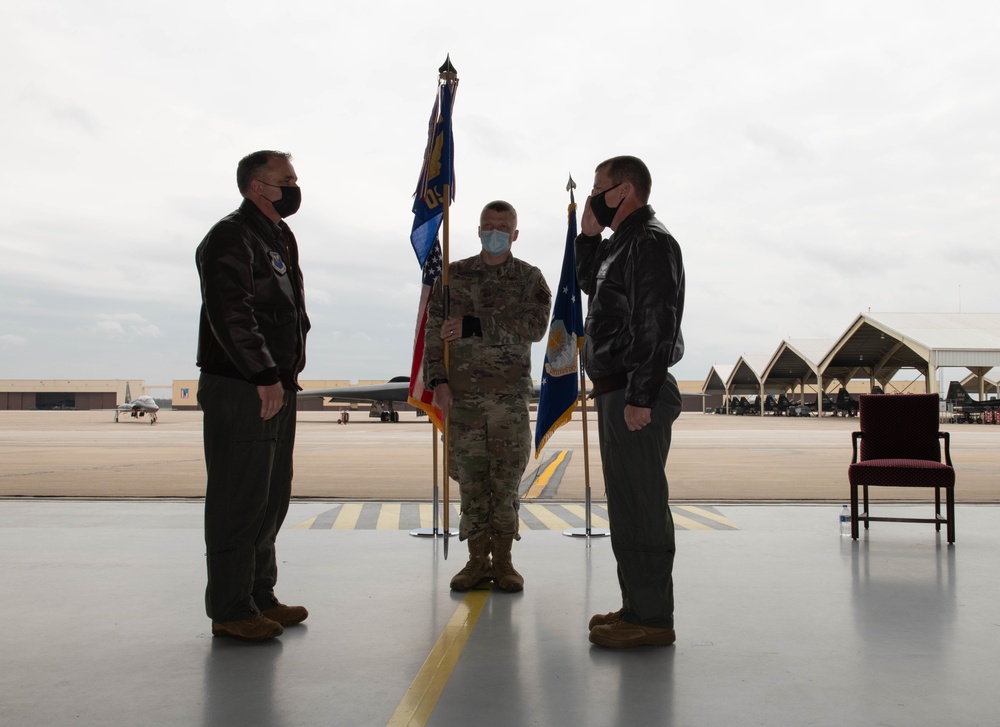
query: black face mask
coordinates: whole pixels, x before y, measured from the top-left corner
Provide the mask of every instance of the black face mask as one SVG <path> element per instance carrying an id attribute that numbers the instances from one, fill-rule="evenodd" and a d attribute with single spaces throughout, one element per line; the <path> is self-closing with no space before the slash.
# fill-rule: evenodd
<path id="1" fill-rule="evenodd" d="M 281 186 L 282 197 L 278 200 L 271 203 L 277 213 L 283 218 L 285 218 L 297 212 L 301 203 L 301 189 L 296 186 Z"/>
<path id="2" fill-rule="evenodd" d="M 612 208 L 607 205 L 605 199 L 608 192 L 622 185 L 620 183 L 595 196 L 591 197 L 590 204 L 591 209 L 598 223 L 603 227 L 610 227 L 616 215 L 618 208 Z"/>
<path id="3" fill-rule="evenodd" d="M 285 218 L 294 214 L 298 211 L 301 203 L 301 189 L 296 186 L 282 186 L 270 184 L 261 180 L 262 183 L 268 186 L 276 187 L 282 191 L 282 197 L 275 201 L 271 202 L 274 209 L 280 217 Z"/>

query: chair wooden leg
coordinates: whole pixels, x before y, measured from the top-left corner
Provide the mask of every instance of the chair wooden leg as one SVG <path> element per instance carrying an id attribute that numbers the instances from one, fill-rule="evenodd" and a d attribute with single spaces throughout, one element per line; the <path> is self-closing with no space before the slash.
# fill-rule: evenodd
<path id="1" fill-rule="evenodd" d="M 858 503 L 858 490 L 857 485 L 851 484 L 851 536 L 853 540 L 859 539 Z"/>
<path id="2" fill-rule="evenodd" d="M 941 514 L 941 504 L 940 487 L 935 487 L 935 517 L 939 521 L 935 523 L 937 532 L 940 532 L 941 526 L 940 522 Z"/>
<path id="3" fill-rule="evenodd" d="M 947 488 L 946 492 L 947 532 L 947 539 L 949 544 L 953 544 L 955 540 L 955 511 L 954 488 Z"/>
<path id="4" fill-rule="evenodd" d="M 864 512 L 866 516 L 870 515 L 869 495 L 868 486 L 867 484 L 863 486 L 863 496 Z M 867 531 L 869 528 L 869 522 L 866 518 L 864 526 Z"/>

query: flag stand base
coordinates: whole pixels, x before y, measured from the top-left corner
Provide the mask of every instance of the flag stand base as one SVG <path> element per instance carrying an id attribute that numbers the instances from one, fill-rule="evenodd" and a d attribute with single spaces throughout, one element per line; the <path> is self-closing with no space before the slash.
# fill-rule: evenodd
<path id="1" fill-rule="evenodd" d="M 441 529 L 431 528 L 418 528 L 410 531 L 410 535 L 416 537 L 450 537 L 458 535 L 458 529 L 451 529 L 447 532 Z"/>
<path id="2" fill-rule="evenodd" d="M 588 530 L 587 528 L 572 528 L 563 531 L 563 536 L 576 537 L 601 537 L 610 536 L 610 530 L 599 528 L 592 528 Z"/>

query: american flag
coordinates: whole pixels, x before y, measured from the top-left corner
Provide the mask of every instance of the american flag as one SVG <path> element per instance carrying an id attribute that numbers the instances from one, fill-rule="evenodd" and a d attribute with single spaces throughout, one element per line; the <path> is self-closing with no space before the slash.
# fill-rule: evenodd
<path id="1" fill-rule="evenodd" d="M 442 271 L 442 256 L 439 242 L 435 240 L 423 267 L 421 294 L 416 323 L 414 339 L 414 351 L 410 378 L 409 403 L 421 409 L 430 416 L 438 428 L 442 429 L 441 411 L 432 405 L 433 393 L 424 389 L 423 380 L 423 363 L 424 335 L 429 299 L 435 283 Z"/>

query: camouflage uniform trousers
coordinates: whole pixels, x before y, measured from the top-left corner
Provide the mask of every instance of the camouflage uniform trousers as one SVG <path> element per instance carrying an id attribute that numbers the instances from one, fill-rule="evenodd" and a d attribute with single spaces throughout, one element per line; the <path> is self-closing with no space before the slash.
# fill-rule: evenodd
<path id="1" fill-rule="evenodd" d="M 519 539 L 519 485 L 530 458 L 530 428 L 528 410 L 528 396 L 516 395 L 466 396 L 456 400 L 449 414 L 449 468 L 451 477 L 459 483 L 461 506 L 459 536 L 462 541 L 484 532 L 497 536 Z"/>

